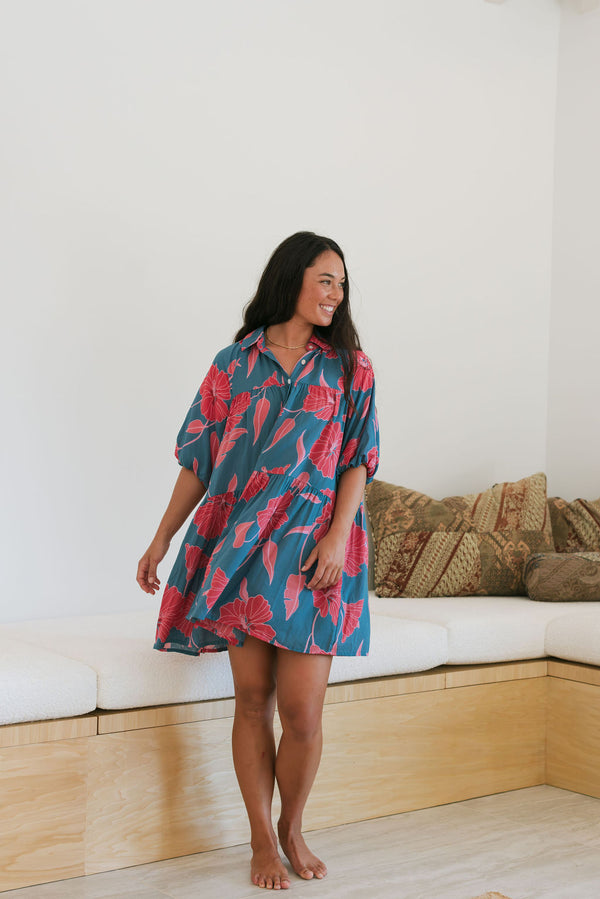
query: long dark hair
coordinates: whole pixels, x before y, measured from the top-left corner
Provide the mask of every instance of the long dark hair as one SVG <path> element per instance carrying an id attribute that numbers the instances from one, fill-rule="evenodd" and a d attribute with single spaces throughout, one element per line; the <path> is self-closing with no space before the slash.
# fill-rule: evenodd
<path id="1" fill-rule="evenodd" d="M 357 332 L 351 317 L 349 297 L 349 278 L 343 252 L 334 240 L 304 230 L 288 237 L 275 249 L 261 276 L 256 293 L 244 308 L 243 324 L 235 336 L 237 342 L 255 329 L 289 321 L 294 314 L 298 298 L 302 287 L 305 270 L 314 264 L 318 256 L 330 250 L 339 256 L 344 266 L 345 278 L 343 289 L 343 300 L 335 310 L 331 323 L 325 327 L 315 327 L 314 331 L 336 350 L 342 361 L 344 393 L 348 400 L 355 367 L 355 352 L 361 348 Z"/>

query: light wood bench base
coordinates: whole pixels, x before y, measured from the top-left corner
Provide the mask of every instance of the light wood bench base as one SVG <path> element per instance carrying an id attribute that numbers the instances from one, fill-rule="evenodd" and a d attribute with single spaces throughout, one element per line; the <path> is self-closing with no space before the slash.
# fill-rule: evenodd
<path id="1" fill-rule="evenodd" d="M 324 713 L 324 755 L 305 817 L 305 829 L 312 830 L 545 783 L 600 797 L 600 669 L 544 659 L 517 663 L 440 668 L 430 672 L 329 686 Z M 249 832 L 231 761 L 230 741 L 233 699 L 119 712 L 101 712 L 75 719 L 0 727 L 0 891 L 74 877 L 247 842 Z"/>

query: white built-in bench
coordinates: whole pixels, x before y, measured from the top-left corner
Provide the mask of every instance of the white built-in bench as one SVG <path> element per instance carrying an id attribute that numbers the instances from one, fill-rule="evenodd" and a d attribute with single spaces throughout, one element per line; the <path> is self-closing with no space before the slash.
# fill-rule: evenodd
<path id="1" fill-rule="evenodd" d="M 233 696 L 233 684 L 227 653 L 207 653 L 197 657 L 174 653 L 159 653 L 152 649 L 156 624 L 156 610 L 151 609 L 141 612 L 20 622 L 0 626 L 0 644 L 10 647 L 13 636 L 19 646 L 0 665 L 4 697 L 14 693 L 15 701 L 0 700 L 0 725 L 82 714 L 96 709 L 113 710 L 220 699 Z M 448 662 L 447 628 L 435 623 L 374 615 L 372 623 L 371 651 L 368 657 L 335 657 L 329 683 L 335 683 L 429 670 Z M 33 671 L 40 671 L 40 677 L 29 675 Z"/>
<path id="2" fill-rule="evenodd" d="M 29 621 L 0 625 L 0 725 L 74 716 L 99 709 L 113 710 L 220 699 L 233 696 L 233 683 L 226 653 L 211 653 L 196 657 L 152 651 L 157 614 L 153 608 L 140 612 Z M 505 662 L 553 656 L 600 667 L 600 603 L 540 603 L 523 597 L 383 598 L 370 595 L 372 618 L 371 653 L 366 658 L 336 657 L 332 665 L 330 684 L 431 670 L 441 665 L 464 665 Z"/>
<path id="3" fill-rule="evenodd" d="M 153 651 L 156 608 L 139 613 L 0 624 L 0 855 L 4 859 L 0 890 L 102 871 L 247 841 L 247 823 L 229 756 L 233 687 L 226 652 L 195 657 Z M 334 658 L 324 713 L 325 747 L 321 768 L 305 817 L 305 827 L 312 829 L 543 783 L 600 795 L 600 603 L 538 603 L 523 597 L 477 597 L 426 599 L 384 599 L 371 595 L 372 641 L 369 658 Z"/>

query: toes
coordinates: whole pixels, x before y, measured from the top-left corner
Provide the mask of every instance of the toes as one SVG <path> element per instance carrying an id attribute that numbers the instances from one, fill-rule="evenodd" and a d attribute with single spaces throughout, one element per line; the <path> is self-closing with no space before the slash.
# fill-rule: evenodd
<path id="1" fill-rule="evenodd" d="M 252 882 L 258 887 L 269 890 L 275 890 L 288 889 L 291 884 L 285 868 L 282 872 L 277 870 L 272 874 L 256 873 L 251 876 Z"/>

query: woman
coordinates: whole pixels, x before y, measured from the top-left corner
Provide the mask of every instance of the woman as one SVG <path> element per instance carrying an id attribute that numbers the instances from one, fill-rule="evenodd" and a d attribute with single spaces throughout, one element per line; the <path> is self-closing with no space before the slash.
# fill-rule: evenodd
<path id="1" fill-rule="evenodd" d="M 378 465 L 378 436 L 372 367 L 361 349 L 350 313 L 348 276 L 342 251 L 334 241 L 305 231 L 285 239 L 270 258 L 233 344 L 217 354 L 178 435 L 176 454 L 182 469 L 157 534 L 138 565 L 137 580 L 143 590 L 153 594 L 161 586 L 155 571 L 176 532 L 199 502 L 165 589 L 158 622 L 156 649 L 194 654 L 228 649 L 235 689 L 235 712 L 232 741 L 234 765 L 251 826 L 251 878 L 258 887 L 286 889 L 291 883 L 281 858 L 270 815 L 275 779 L 281 796 L 278 839 L 295 872 L 304 879 L 325 877 L 326 865 L 309 850 L 301 834 L 303 810 L 321 759 L 323 701 L 333 655 L 366 655 L 369 647 L 369 616 L 367 602 L 367 549 L 362 498 L 366 480 L 372 478 Z M 276 700 L 283 732 L 277 749 L 272 731 Z"/>

